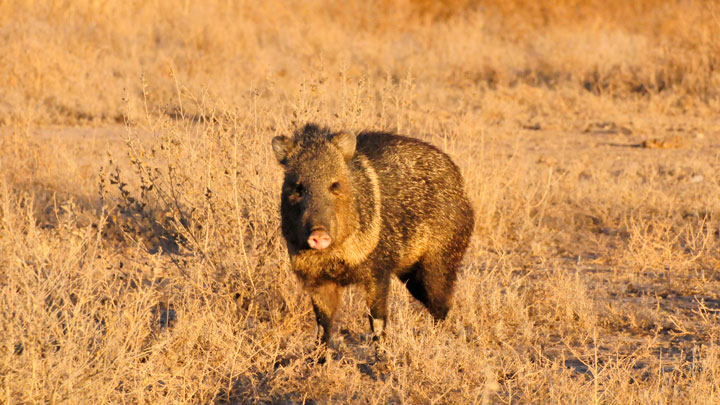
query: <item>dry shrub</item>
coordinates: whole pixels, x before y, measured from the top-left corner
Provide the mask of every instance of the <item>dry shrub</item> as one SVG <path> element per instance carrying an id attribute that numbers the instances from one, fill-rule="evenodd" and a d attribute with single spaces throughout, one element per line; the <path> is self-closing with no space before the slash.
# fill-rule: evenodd
<path id="1" fill-rule="evenodd" d="M 141 95 L 126 101 L 127 123 L 109 151 L 93 158 L 100 169 L 87 178 L 66 160 L 73 143 L 47 142 L 30 127 L 3 138 L 2 204 L 0 209 L 3 270 L 1 300 L 15 315 L 1 318 L 6 334 L 2 364 L 7 401 L 155 402 L 340 401 L 424 402 L 573 401 L 589 402 L 693 399 L 701 403 L 713 394 L 712 352 L 718 331 L 712 284 L 690 278 L 701 271 L 708 281 L 716 278 L 715 204 L 702 200 L 717 184 L 682 185 L 699 174 L 712 178 L 713 165 L 687 164 L 678 150 L 657 151 L 679 157 L 674 166 L 647 159 L 636 165 L 621 164 L 613 157 L 599 158 L 590 151 L 568 156 L 526 147 L 547 138 L 533 138 L 531 129 L 522 143 L 506 128 L 523 123 L 484 123 L 488 114 L 511 115 L 513 100 L 494 98 L 496 110 L 430 119 L 419 112 L 432 108 L 412 75 L 371 85 L 367 79 L 349 80 L 347 71 L 320 70 L 300 83 L 289 96 L 270 86 L 245 93 L 235 108 L 215 108 L 225 102 L 195 96 L 178 82 L 175 103 L 180 106 L 175 117 L 164 114 Z M 347 290 L 339 325 L 344 342 L 326 366 L 317 366 L 310 304 L 290 272 L 278 230 L 277 188 L 281 175 L 268 150 L 271 136 L 287 132 L 308 120 L 363 129 L 375 121 L 419 136 L 450 152 L 461 167 L 478 216 L 476 234 L 455 294 L 455 307 L 446 323 L 436 325 L 398 282 L 393 284 L 389 338 L 380 346 L 380 361 L 368 341 L 364 299 L 355 288 Z M 42 196 L 59 185 L 75 190 L 73 195 L 52 194 L 57 203 L 49 206 Z M 666 304 L 644 304 L 648 293 L 663 295 Z M 383 89 L 374 102 L 361 102 L 364 94 L 374 93 L 372 85 Z M 700 344 L 674 342 L 674 336 L 693 336 Z M 674 197 L 660 191 L 659 185 L 674 188 Z M 706 298 L 687 302 L 688 293 Z M 23 182 L 34 171 L 36 183 Z M 667 283 L 652 278 L 665 273 Z"/>
<path id="2" fill-rule="evenodd" d="M 239 95 L 253 86 L 273 85 L 287 92 L 321 63 L 335 71 L 350 67 L 349 73 L 360 74 L 375 82 L 388 74 L 400 77 L 412 66 L 419 81 L 437 88 L 462 87 L 465 91 L 497 86 L 512 87 L 520 83 L 552 88 L 564 86 L 610 96 L 649 96 L 670 91 L 678 100 L 674 108 L 687 108 L 717 102 L 720 79 L 717 71 L 720 29 L 717 0 L 669 2 L 657 0 L 637 2 L 563 1 L 536 1 L 348 2 L 338 3 L 321 1 L 288 3 L 276 0 L 267 2 L 180 2 L 176 3 L 59 1 L 15 2 L 2 5 L 0 77 L 0 120 L 4 122 L 29 121 L 51 123 L 123 122 L 122 99 L 143 94 L 139 78 L 143 74 L 152 87 L 146 92 L 150 106 L 174 115 L 180 107 L 172 102 L 176 76 L 194 94 L 223 98 L 230 106 L 239 103 Z"/>

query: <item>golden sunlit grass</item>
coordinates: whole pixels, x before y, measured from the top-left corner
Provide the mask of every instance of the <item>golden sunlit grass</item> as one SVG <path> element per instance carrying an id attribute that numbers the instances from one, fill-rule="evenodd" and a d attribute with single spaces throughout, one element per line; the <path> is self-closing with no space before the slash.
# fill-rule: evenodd
<path id="1" fill-rule="evenodd" d="M 0 402 L 102 403 L 391 402 L 426 403 L 714 403 L 720 394 L 720 277 L 719 269 L 720 121 L 720 4 L 716 1 L 447 1 L 92 2 L 34 1 L 0 3 L 0 223 Z M 378 359 L 369 339 L 364 296 L 354 288 L 347 289 L 338 323 L 339 348 L 325 365 L 317 365 L 311 304 L 290 271 L 279 227 L 279 169 L 269 149 L 271 139 L 309 121 L 350 130 L 390 130 L 422 138 L 447 151 L 461 168 L 476 212 L 476 229 L 461 272 L 448 320 L 437 325 L 398 281 L 393 283 L 389 329 Z"/>

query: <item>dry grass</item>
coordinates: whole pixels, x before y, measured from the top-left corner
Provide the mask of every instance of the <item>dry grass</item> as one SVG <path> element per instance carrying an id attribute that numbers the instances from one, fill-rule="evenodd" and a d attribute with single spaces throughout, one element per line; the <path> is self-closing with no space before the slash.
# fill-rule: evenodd
<path id="1" fill-rule="evenodd" d="M 720 395 L 720 218 L 720 115 L 720 4 L 716 1 L 446 1 L 318 2 L 151 2 L 30 1 L 0 3 L 0 301 L 0 402 L 105 403 L 386 402 L 439 403 L 715 403 Z M 347 289 L 339 321 L 340 349 L 324 366 L 317 365 L 310 303 L 289 270 L 278 226 L 280 169 L 269 151 L 270 139 L 310 120 L 338 128 L 392 130 L 423 138 L 446 150 L 462 168 L 478 222 L 447 321 L 437 326 L 397 281 L 393 286 L 389 332 L 380 362 L 368 340 L 363 293 Z"/>

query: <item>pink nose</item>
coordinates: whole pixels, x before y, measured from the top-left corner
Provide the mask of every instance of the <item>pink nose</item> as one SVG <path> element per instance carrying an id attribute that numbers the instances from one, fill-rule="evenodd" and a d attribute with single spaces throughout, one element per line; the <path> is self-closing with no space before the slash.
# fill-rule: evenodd
<path id="1" fill-rule="evenodd" d="M 328 247 L 331 243 L 332 239 L 328 233 L 323 230 L 314 230 L 310 235 L 308 239 L 308 244 L 310 248 L 318 250 L 322 250 Z"/>

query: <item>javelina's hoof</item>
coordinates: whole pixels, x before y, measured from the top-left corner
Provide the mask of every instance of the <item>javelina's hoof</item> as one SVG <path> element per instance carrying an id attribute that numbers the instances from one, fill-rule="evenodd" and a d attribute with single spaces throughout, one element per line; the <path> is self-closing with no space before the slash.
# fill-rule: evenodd
<path id="1" fill-rule="evenodd" d="M 310 367 L 317 365 L 323 365 L 327 362 L 328 354 L 328 348 L 323 344 L 320 345 L 323 347 L 318 347 L 317 353 L 314 353 L 306 358 L 306 362 Z"/>
<path id="2" fill-rule="evenodd" d="M 307 358 L 307 363 L 311 365 L 322 365 L 326 363 L 330 359 L 337 361 L 341 360 L 343 357 L 342 351 L 338 349 L 344 346 L 344 342 L 342 338 L 338 339 L 331 339 L 331 344 L 327 344 L 322 342 L 318 343 L 317 349 L 317 353 Z"/>
<path id="3" fill-rule="evenodd" d="M 310 365 L 324 365 L 330 359 L 337 361 L 342 360 L 343 356 L 341 352 L 334 350 L 327 350 L 317 358 L 308 358 Z"/>

